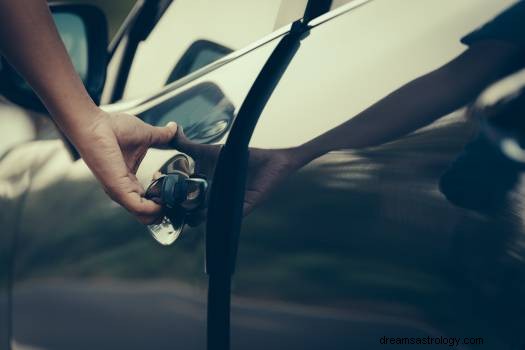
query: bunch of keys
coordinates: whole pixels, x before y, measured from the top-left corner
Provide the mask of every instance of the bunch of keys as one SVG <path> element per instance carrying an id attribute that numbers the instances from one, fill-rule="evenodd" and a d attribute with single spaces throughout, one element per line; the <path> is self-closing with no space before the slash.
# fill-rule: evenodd
<path id="1" fill-rule="evenodd" d="M 148 225 L 148 229 L 155 240 L 163 245 L 170 245 L 174 243 L 180 235 L 183 230 L 189 216 L 202 209 L 205 204 L 208 185 L 207 180 L 203 177 L 194 174 L 195 164 L 189 157 L 184 154 L 180 153 L 167 162 L 159 171 L 163 174 L 153 181 L 146 190 L 145 197 L 163 206 L 165 215 L 159 223 Z"/>

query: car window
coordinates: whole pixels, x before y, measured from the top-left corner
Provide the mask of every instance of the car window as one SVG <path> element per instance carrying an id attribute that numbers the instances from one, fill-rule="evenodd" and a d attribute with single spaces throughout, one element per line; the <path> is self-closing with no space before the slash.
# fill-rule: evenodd
<path id="1" fill-rule="evenodd" d="M 171 74 L 182 58 L 186 56 L 196 42 L 205 41 L 224 48 L 224 50 L 218 50 L 212 49 L 195 56 L 196 62 L 190 62 L 189 66 L 200 67 L 233 50 L 237 50 L 262 37 L 274 31 L 276 18 L 280 9 L 281 0 L 258 1 L 254 0 L 225 0 L 221 1 L 209 0 L 176 0 L 166 11 L 146 40 L 140 44 L 133 62 L 124 93 L 124 99 L 139 97 L 157 91 L 168 82 Z"/>
<path id="2" fill-rule="evenodd" d="M 299 19 L 303 16 L 308 0 L 285 0 L 287 1 L 282 1 L 277 18 L 275 23 L 275 27 L 278 28 Z M 331 0 L 330 5 L 330 10 L 333 10 L 337 8 L 355 0 Z"/>
<path id="3" fill-rule="evenodd" d="M 233 123 L 235 107 L 218 86 L 210 82 L 203 82 L 179 94 L 165 102 L 139 115 L 145 121 L 153 125 L 163 126 L 171 121 L 175 121 L 183 129 L 186 136 L 196 142 L 203 143 L 209 143 L 221 139 L 229 129 Z"/>
<path id="4" fill-rule="evenodd" d="M 387 6 L 384 1 L 373 0 L 338 18 L 331 20 L 329 24 L 316 27 L 302 43 L 300 50 L 290 66 L 265 109 L 252 140 L 252 146 L 274 148 L 296 146 L 345 121 L 404 84 L 443 65 L 467 48 L 459 41 L 462 37 L 475 29 L 514 1 L 510 0 L 484 7 L 474 6 L 475 0 L 464 0 L 453 9 L 436 1 L 408 3 L 393 1 Z M 431 20 L 418 15 L 426 8 L 434 10 L 436 14 Z M 294 133 L 284 132 L 294 125 Z M 375 9 L 378 20 L 369 12 Z M 387 15 L 392 10 L 396 17 Z"/>
<path id="5" fill-rule="evenodd" d="M 170 6 L 146 40 L 140 44 L 134 59 L 124 92 L 123 99 L 129 99 L 139 97 L 155 92 L 161 87 L 213 62 L 224 55 L 241 48 L 281 27 L 301 18 L 306 6 L 307 0 L 272 0 L 263 2 L 252 0 L 224 0 L 220 1 L 204 0 L 179 0 Z M 109 101 L 114 82 L 113 76 L 117 72 L 116 67 L 120 61 L 121 48 L 127 44 L 123 40 L 117 48 L 117 53 L 112 59 L 108 68 L 108 80 L 102 101 Z M 330 9 L 334 9 L 353 0 L 333 0 Z"/>
<path id="6" fill-rule="evenodd" d="M 173 82 L 186 75 L 201 68 L 233 51 L 231 49 L 216 43 L 206 40 L 198 40 L 191 45 L 176 64 L 169 76 L 166 82 L 166 84 Z"/>
<path id="7" fill-rule="evenodd" d="M 170 121 L 175 121 L 182 127 L 186 135 L 195 142 L 208 143 L 224 140 L 232 125 L 237 112 L 259 71 L 277 43 L 278 39 L 273 39 L 255 50 L 232 61 L 186 84 L 179 88 L 161 95 L 153 100 L 149 100 L 130 111 L 136 114 L 145 121 L 156 126 L 163 126 Z"/>
<path id="8" fill-rule="evenodd" d="M 75 67 L 75 69 L 84 82 L 86 78 L 88 69 L 88 47 L 86 29 L 84 24 L 81 18 L 75 15 L 67 13 L 57 13 L 52 15 L 66 49 Z"/>

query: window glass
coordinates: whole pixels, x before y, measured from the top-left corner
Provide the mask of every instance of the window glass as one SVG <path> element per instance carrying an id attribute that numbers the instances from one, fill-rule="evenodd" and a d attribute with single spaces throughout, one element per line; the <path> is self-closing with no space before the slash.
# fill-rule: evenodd
<path id="1" fill-rule="evenodd" d="M 68 13 L 57 13 L 52 15 L 63 42 L 77 72 L 80 76 L 82 80 L 85 80 L 87 76 L 88 66 L 88 48 L 86 28 L 82 19 L 76 15 Z"/>
<path id="2" fill-rule="evenodd" d="M 151 124 L 159 126 L 163 126 L 171 121 L 175 121 L 183 129 L 186 136 L 196 142 L 203 143 L 209 143 L 218 140 L 226 134 L 233 122 L 235 108 L 217 85 L 209 82 L 203 82 L 181 93 L 167 101 L 155 107 L 140 115 L 143 120 Z"/>
<path id="3" fill-rule="evenodd" d="M 193 43 L 191 47 L 187 50 L 175 66 L 168 79 L 166 84 L 173 82 L 186 75 L 201 68 L 227 54 L 233 50 L 223 46 L 206 40 L 200 40 Z"/>
<path id="4" fill-rule="evenodd" d="M 283 26 L 296 20 L 302 18 L 307 4 L 308 0 L 285 0 L 287 1 L 282 1 L 278 16 L 275 25 L 276 28 Z M 355 0 L 331 0 L 330 6 L 330 10 L 333 10 Z"/>
<path id="5" fill-rule="evenodd" d="M 440 1 L 414 2 L 373 0 L 349 12 L 315 28 L 301 44 L 301 48 L 286 72 L 265 109 L 252 140 L 252 146 L 274 148 L 296 146 L 345 121 L 406 83 L 443 65 L 466 49 L 459 39 L 494 17 L 499 11 L 508 7 L 512 0 L 477 7 L 474 0 L 463 1 L 453 6 L 444 6 Z M 422 14 L 430 10 L 434 15 L 430 18 Z"/>
<path id="6" fill-rule="evenodd" d="M 171 73 L 195 42 L 205 40 L 225 48 L 227 52 L 220 52 L 216 50 L 193 57 L 199 61 L 193 63 L 193 67 L 199 67 L 210 62 L 231 50 L 237 50 L 274 31 L 274 26 L 280 6 L 281 0 L 260 1 L 256 0 L 177 0 L 169 7 L 149 36 L 139 47 L 134 59 L 124 94 L 125 99 L 143 96 L 156 91 L 170 81 L 169 77 Z"/>
<path id="7" fill-rule="evenodd" d="M 355 0 L 332 0 L 331 9 L 332 10 L 337 8 L 341 6 L 351 2 Z"/>
<path id="8" fill-rule="evenodd" d="M 108 23 L 109 34 L 109 38 L 112 38 L 117 31 L 124 20 L 133 6 L 136 2 L 136 0 L 116 0 L 112 1 L 102 0 L 66 0 L 63 2 L 72 3 L 85 3 L 93 5 L 97 7 L 103 11 L 107 19 Z M 49 4 L 53 2 L 52 0 L 48 0 Z"/>
<path id="9" fill-rule="evenodd" d="M 224 139 L 233 123 L 234 118 L 247 93 L 265 61 L 279 40 L 274 39 L 255 50 L 234 60 L 187 84 L 173 91 L 168 92 L 157 99 L 149 100 L 131 112 L 136 114 L 145 121 L 153 125 L 162 126 L 171 121 L 177 122 L 183 129 L 186 135 L 192 140 L 199 143 L 210 143 Z"/>

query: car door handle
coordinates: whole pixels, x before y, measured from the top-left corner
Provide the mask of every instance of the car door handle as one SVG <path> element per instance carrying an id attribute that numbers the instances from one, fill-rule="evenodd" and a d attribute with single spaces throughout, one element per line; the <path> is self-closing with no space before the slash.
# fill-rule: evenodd
<path id="1" fill-rule="evenodd" d="M 163 207 L 165 215 L 159 223 L 148 225 L 148 229 L 155 240 L 163 245 L 170 245 L 174 243 L 183 231 L 186 221 L 188 217 L 204 208 L 206 200 L 206 196 L 208 188 L 208 181 L 202 176 L 198 176 L 193 173 L 194 168 L 191 159 L 186 155 L 181 153 L 172 158 L 163 168 L 166 173 L 151 183 L 146 191 L 145 197 L 159 204 Z"/>

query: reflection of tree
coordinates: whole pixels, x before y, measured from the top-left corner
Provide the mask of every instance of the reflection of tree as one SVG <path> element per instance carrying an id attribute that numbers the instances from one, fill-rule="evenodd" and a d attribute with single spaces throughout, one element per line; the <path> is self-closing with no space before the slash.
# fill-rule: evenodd
<path id="1" fill-rule="evenodd" d="M 519 207 L 509 208 L 503 216 L 487 217 L 451 205 L 438 190 L 439 178 L 473 133 L 474 126 L 454 118 L 448 118 L 416 133 L 382 146 L 355 151 L 333 152 L 322 157 L 286 181 L 269 200 L 245 219 L 239 252 L 239 268 L 236 280 L 237 291 L 243 295 L 257 295 L 263 298 L 299 300 L 311 304 L 377 308 L 383 312 L 397 309 L 400 316 L 407 316 L 412 310 L 444 331 L 482 334 L 488 339 L 512 339 L 507 342 L 518 341 L 520 332 L 515 326 L 523 324 L 524 273 L 523 254 L 514 257 L 524 230 L 516 224 L 520 219 Z"/>
<path id="2" fill-rule="evenodd" d="M 320 158 L 282 183 L 267 201 L 246 218 L 240 242 L 235 292 L 241 295 L 339 307 L 361 307 L 406 317 L 422 318 L 444 331 L 459 330 L 465 334 L 481 334 L 487 339 L 519 340 L 520 329 L 515 328 L 524 323 L 523 238 L 520 217 L 521 201 L 516 199 L 505 213 L 496 217 L 488 217 L 452 206 L 438 191 L 437 184 L 440 176 L 473 132 L 473 125 L 451 118 L 389 144 L 364 150 L 333 152 Z M 60 181 L 43 188 L 32 190 L 24 213 L 17 268 L 17 279 L 55 277 L 141 279 L 145 281 L 160 277 L 204 284 L 203 261 L 203 226 L 187 230 L 175 246 L 165 249 L 154 242 L 143 227 L 109 201 L 93 179 Z"/>
<path id="3" fill-rule="evenodd" d="M 16 275 L 18 280 L 24 280 L 28 278 L 65 277 L 89 278 L 93 277 L 138 278 L 148 279 L 159 276 L 181 279 L 187 281 L 205 277 L 203 273 L 202 228 L 188 229 L 188 235 L 184 235 L 177 246 L 170 249 L 164 249 L 154 242 L 144 226 L 137 222 L 121 208 L 112 203 L 103 192 L 94 178 L 86 176 L 79 177 L 69 175 L 73 173 L 87 175 L 88 171 L 81 162 L 72 163 L 61 141 L 47 141 L 27 144 L 14 149 L 2 159 L 1 165 L 3 170 L 9 169 L 16 174 L 25 170 L 28 165 L 34 170 L 32 180 L 40 185 L 29 188 L 22 214 L 16 261 Z M 16 203 L 19 197 L 5 198 L 6 201 Z"/>
<path id="4" fill-rule="evenodd" d="M 388 193 L 384 197 L 385 212 L 392 211 L 398 214 L 401 206 L 411 222 L 420 222 L 419 232 L 426 234 L 434 230 L 428 226 L 435 226 L 442 228 L 441 237 L 446 239 L 447 224 L 454 223 L 448 230 L 451 247 L 447 255 L 450 261 L 442 266 L 448 268 L 444 275 L 454 289 L 455 298 L 464 302 L 459 307 L 464 307 L 466 313 L 483 315 L 483 320 L 501 320 L 507 317 L 507 323 L 495 322 L 492 326 L 497 327 L 499 331 L 507 332 L 506 328 L 517 324 L 516 320 L 525 307 L 521 295 L 525 292 L 523 254 L 521 243 L 525 234 L 521 223 L 522 209 L 521 196 L 517 194 L 513 195 L 514 200 L 500 204 L 499 210 L 493 210 L 488 216 L 450 206 L 437 191 L 437 184 L 441 175 L 449 164 L 453 150 L 469 139 L 464 123 L 452 123 L 446 127 L 438 128 L 432 127 L 405 140 L 381 147 L 387 152 L 382 155 L 394 155 L 394 162 L 381 165 L 374 172 L 392 177 L 399 169 L 404 179 L 399 178 L 399 184 L 393 184 L 394 188 L 404 188 L 399 195 L 405 197 L 400 201 L 393 202 Z M 426 201 L 435 203 L 431 212 L 421 213 L 422 208 Z M 377 149 L 358 153 L 367 157 L 373 154 Z M 379 184 L 387 180 L 382 176 L 374 180 Z M 427 200 L 423 192 L 425 188 L 431 189 L 427 194 Z M 468 176 L 477 177 L 485 175 L 472 173 Z M 407 181 L 404 187 L 400 181 Z M 412 218 L 411 211 L 417 216 Z M 415 151 L 411 156 L 410 150 Z"/>

